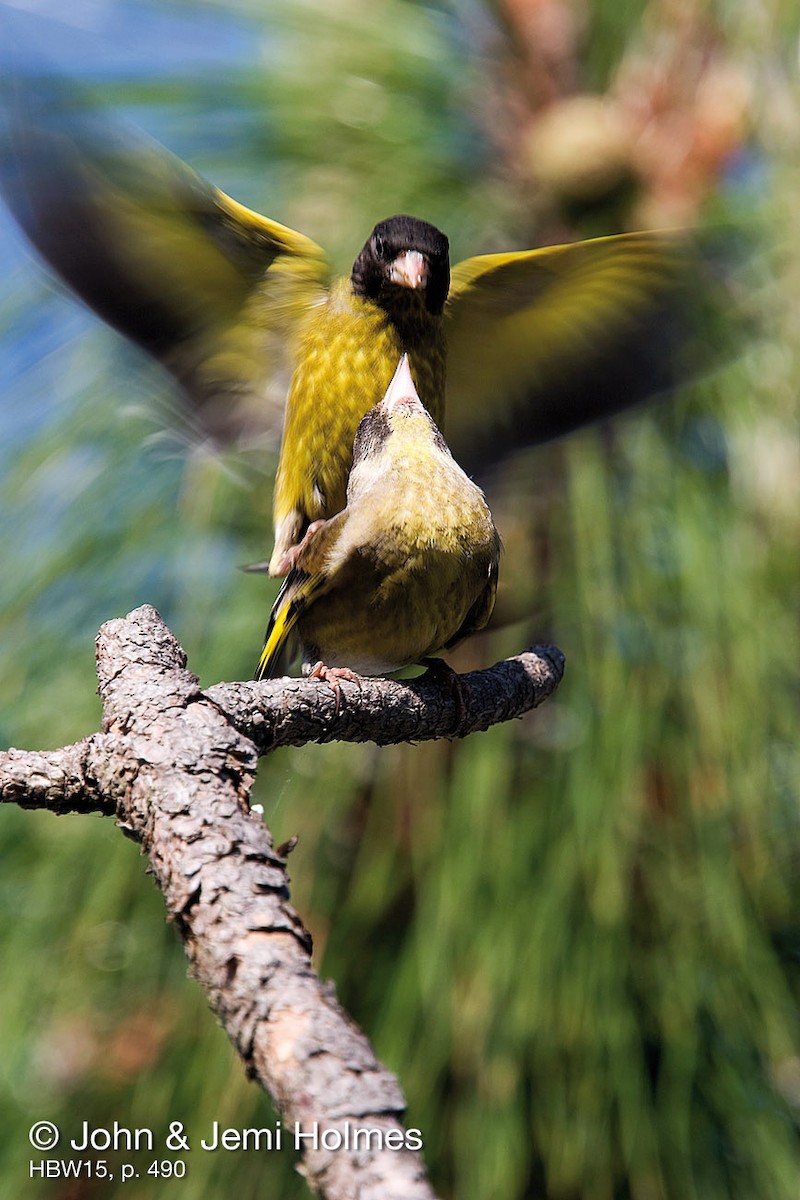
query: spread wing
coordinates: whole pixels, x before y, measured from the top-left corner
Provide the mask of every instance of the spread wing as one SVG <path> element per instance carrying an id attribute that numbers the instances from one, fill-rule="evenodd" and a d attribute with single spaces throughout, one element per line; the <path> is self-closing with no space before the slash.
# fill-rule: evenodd
<path id="1" fill-rule="evenodd" d="M 72 289 L 103 318 L 148 351 L 174 375 L 199 410 L 205 426 L 222 435 L 241 426 L 241 413 L 231 413 L 232 403 L 262 390 L 290 333 L 304 313 L 324 292 L 329 272 L 323 251 L 311 240 L 238 204 L 157 143 L 128 131 L 85 102 L 79 93 L 49 79 L 16 81 L 4 108 L 0 144 L 0 189 L 15 218 L 37 251 Z"/>
<path id="2" fill-rule="evenodd" d="M 685 305 L 694 255 L 686 239 L 668 234 L 634 233 L 516 253 L 495 254 L 466 259 L 453 269 L 450 295 L 446 309 L 448 346 L 446 436 L 456 458 L 468 471 L 480 470 L 524 445 L 547 440 L 674 386 L 690 370 L 681 364 L 680 351 L 691 335 Z"/>

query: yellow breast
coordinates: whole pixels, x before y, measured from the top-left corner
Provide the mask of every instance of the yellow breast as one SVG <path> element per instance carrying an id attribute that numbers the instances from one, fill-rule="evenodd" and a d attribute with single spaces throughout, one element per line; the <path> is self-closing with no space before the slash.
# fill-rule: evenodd
<path id="1" fill-rule="evenodd" d="M 445 344 L 439 318 L 430 318 L 405 324 L 403 341 L 396 325 L 377 304 L 354 297 L 346 280 L 333 290 L 326 304 L 311 313 L 298 346 L 297 362 L 287 401 L 280 463 L 276 480 L 274 504 L 276 556 L 295 542 L 310 521 L 334 515 L 344 508 L 355 433 L 361 418 L 383 397 L 402 353 L 409 352 L 412 373 L 420 396 L 438 425 L 443 419 L 445 376 Z"/>

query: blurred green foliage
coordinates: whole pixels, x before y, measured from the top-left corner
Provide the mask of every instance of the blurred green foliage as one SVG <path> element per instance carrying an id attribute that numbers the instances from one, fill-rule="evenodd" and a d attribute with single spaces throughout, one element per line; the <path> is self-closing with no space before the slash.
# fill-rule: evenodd
<path id="1" fill-rule="evenodd" d="M 787 229 L 799 175 L 788 116 L 798 98 L 783 74 L 783 40 L 797 19 L 765 5 L 739 21 L 720 5 L 726 49 L 766 97 L 755 101 L 742 164 L 709 202 L 717 215 L 750 216 L 763 232 L 740 291 L 761 327 L 733 364 L 666 404 L 537 452 L 517 470 L 532 482 L 507 516 L 505 572 L 531 616 L 463 648 L 457 666 L 484 665 L 536 638 L 551 637 L 567 652 L 567 679 L 542 712 L 460 743 L 379 749 L 333 745 L 277 753 L 262 764 L 255 792 L 277 841 L 300 834 L 291 862 L 294 902 L 314 933 L 317 965 L 403 1083 L 437 1191 L 456 1200 L 545 1196 L 554 1200 L 794 1200 L 800 1171 L 797 673 L 800 525 L 796 392 L 800 261 Z M 0 733 L 3 743 L 45 749 L 91 733 L 100 721 L 91 654 L 98 624 L 145 601 L 160 608 L 204 684 L 251 675 L 274 585 L 235 570 L 268 550 L 271 450 L 213 456 L 182 426 L 164 378 L 77 312 L 19 257 L 7 272 L 1 306 L 9 376 L 3 385 L 0 556 Z M 344 269 L 376 218 L 408 209 L 448 230 L 455 256 L 522 243 L 537 203 L 500 153 L 485 116 L 509 111 L 486 103 L 503 71 L 502 5 L 424 6 L 395 0 L 278 4 L 225 11 L 248 29 L 258 52 L 240 67 L 138 74 L 114 71 L 102 91 L 238 199 L 312 235 Z M 28 1126 L 48 1118 L 76 1137 L 83 1122 L 149 1127 L 162 1134 L 181 1120 L 195 1143 L 212 1124 L 273 1126 L 277 1116 L 243 1073 L 194 984 L 141 857 L 108 821 L 0 812 L 2 1005 L 0 1009 L 0 1177 L 3 1193 L 57 1200 L 88 1196 L 306 1196 L 292 1152 L 190 1153 L 184 1181 L 30 1181 Z M 586 76 L 601 91 L 630 40 L 641 39 L 655 7 L 594 0 L 585 48 Z M 15 347 L 35 333 L 41 340 L 35 369 L 12 369 Z M 142 31 L 155 10 L 132 9 Z M 127 1156 L 143 1171 L 156 1155 Z"/>

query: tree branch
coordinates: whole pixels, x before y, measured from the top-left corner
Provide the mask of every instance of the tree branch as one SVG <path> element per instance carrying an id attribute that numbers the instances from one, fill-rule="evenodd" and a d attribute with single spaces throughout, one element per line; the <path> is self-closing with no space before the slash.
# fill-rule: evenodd
<path id="1" fill-rule="evenodd" d="M 303 1140 L 304 1168 L 311 1187 L 329 1200 L 356 1197 L 380 1200 L 430 1200 L 432 1195 L 417 1148 L 422 1141 L 400 1124 L 406 1104 L 396 1078 L 378 1062 L 370 1046 L 311 968 L 311 938 L 291 905 L 284 861 L 275 853 L 269 831 L 248 806 L 258 753 L 280 746 L 334 740 L 390 742 L 466 734 L 520 714 L 542 702 L 562 678 L 563 655 L 547 646 L 465 677 L 470 694 L 462 717 L 448 684 L 426 677 L 405 684 L 376 679 L 342 686 L 342 704 L 328 685 L 315 680 L 285 680 L 259 684 L 220 684 L 204 693 L 186 667 L 186 656 L 154 609 L 146 606 L 103 626 L 97 640 L 99 689 L 104 708 L 103 732 L 58 751 L 0 753 L 0 801 L 64 811 L 114 813 L 123 830 L 140 842 L 181 936 L 193 971 L 251 1075 L 268 1090 L 289 1126 L 319 1138 Z"/>
<path id="2" fill-rule="evenodd" d="M 338 702 L 332 687 L 311 679 L 280 679 L 259 683 L 222 683 L 207 689 L 206 696 L 220 707 L 234 726 L 254 743 L 261 754 L 282 746 L 298 746 L 313 742 L 372 742 L 382 745 L 466 736 L 519 716 L 541 704 L 557 686 L 563 674 L 564 657 L 556 647 L 545 645 L 532 648 L 489 669 L 472 672 L 459 677 L 468 694 L 462 714 L 452 688 L 429 672 L 411 681 L 364 678 L 358 684 L 341 681 L 342 702 Z"/>

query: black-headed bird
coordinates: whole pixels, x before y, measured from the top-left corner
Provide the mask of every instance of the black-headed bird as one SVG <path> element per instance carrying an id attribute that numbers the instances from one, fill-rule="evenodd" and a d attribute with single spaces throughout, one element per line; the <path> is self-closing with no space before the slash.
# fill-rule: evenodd
<path id="1" fill-rule="evenodd" d="M 400 215 L 378 223 L 357 257 L 350 275 L 332 282 L 324 251 L 310 239 L 237 203 L 149 139 L 122 138 L 103 114 L 71 112 L 60 89 L 48 108 L 46 86 L 34 101 L 28 86 L 18 107 L 11 105 L 0 147 L 0 186 L 17 221 L 46 261 L 98 314 L 153 355 L 178 380 L 210 432 L 224 436 L 255 420 L 278 362 L 287 357 L 291 371 L 274 499 L 275 546 L 268 565 L 273 574 L 284 575 L 309 524 L 335 516 L 344 506 L 354 436 L 360 420 L 383 396 L 400 355 L 407 352 L 422 402 L 444 430 L 458 461 L 473 474 L 526 445 L 547 439 L 664 390 L 682 377 L 674 350 L 687 338 L 682 301 L 694 283 L 690 243 L 680 235 L 636 233 L 531 250 L 470 257 L 449 270 L 447 237 L 425 221 Z"/>
<path id="2" fill-rule="evenodd" d="M 355 436 L 344 510 L 331 518 L 312 523 L 292 555 L 293 563 L 273 608 L 255 678 L 269 677 L 293 634 L 299 639 L 304 674 L 335 679 L 337 672 L 373 675 L 389 673 L 411 664 L 422 663 L 487 625 L 496 596 L 500 541 L 483 493 L 456 463 L 414 385 L 407 355 L 403 355 L 383 399 L 362 418 Z"/>

